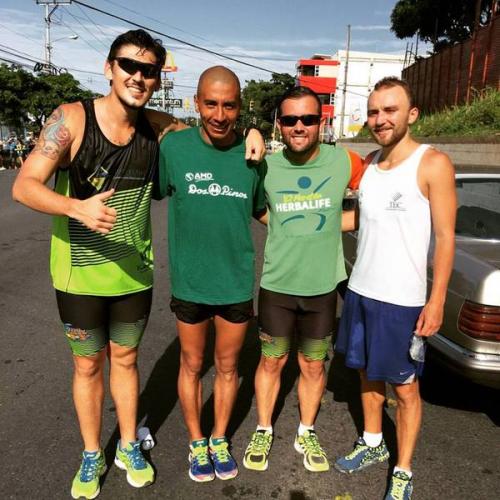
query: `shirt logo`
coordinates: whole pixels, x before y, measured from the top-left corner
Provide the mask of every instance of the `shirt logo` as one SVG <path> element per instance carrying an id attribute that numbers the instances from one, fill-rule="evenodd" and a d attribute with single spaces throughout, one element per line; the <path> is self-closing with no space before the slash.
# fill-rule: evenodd
<path id="1" fill-rule="evenodd" d="M 203 188 L 199 187 L 195 184 L 189 184 L 188 189 L 188 194 L 195 195 L 208 195 L 213 197 L 224 196 L 247 199 L 247 194 L 242 192 L 234 191 L 230 186 L 226 185 L 221 186 L 220 184 L 216 183 L 211 183 L 207 188 Z"/>
<path id="2" fill-rule="evenodd" d="M 282 194 L 282 199 L 280 203 L 275 203 L 275 208 L 276 212 L 299 212 L 316 210 L 310 214 L 318 217 L 315 231 L 319 231 L 324 227 L 327 216 L 317 211 L 331 207 L 331 199 L 323 196 L 320 192 L 321 188 L 331 180 L 331 176 L 326 178 L 317 185 L 311 192 L 307 193 L 312 183 L 311 177 L 303 176 L 297 180 L 297 186 L 302 190 L 302 194 L 299 190 L 287 190 L 277 191 L 277 194 Z M 284 225 L 288 223 L 302 219 L 306 219 L 306 214 L 297 214 L 287 218 L 280 224 Z"/>
<path id="3" fill-rule="evenodd" d="M 212 181 L 213 179 L 213 174 L 210 172 L 199 172 L 193 173 L 188 171 L 185 175 L 185 180 L 189 182 Z"/>
<path id="4" fill-rule="evenodd" d="M 386 207 L 386 210 L 393 211 L 406 211 L 406 209 L 404 206 L 402 199 L 403 195 L 399 192 L 397 192 L 393 194 Z"/>
<path id="5" fill-rule="evenodd" d="M 109 172 L 102 166 L 98 166 L 94 171 L 86 180 L 98 191 L 102 188 L 106 179 L 109 175 Z"/>

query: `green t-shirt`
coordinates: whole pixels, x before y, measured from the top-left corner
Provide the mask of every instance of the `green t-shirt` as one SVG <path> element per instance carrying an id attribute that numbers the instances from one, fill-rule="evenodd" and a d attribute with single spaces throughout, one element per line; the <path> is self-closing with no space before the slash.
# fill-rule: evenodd
<path id="1" fill-rule="evenodd" d="M 276 153 L 267 159 L 268 169 L 265 181 L 265 190 L 269 212 L 268 235 L 265 248 L 264 264 L 261 285 L 264 289 L 293 295 L 310 296 L 327 293 L 335 289 L 338 283 L 346 278 L 341 235 L 341 224 L 342 202 L 345 190 L 351 177 L 351 163 L 349 154 L 345 149 L 321 144 L 319 155 L 313 160 L 303 165 L 292 164 L 287 158 L 284 151 Z"/>
<path id="2" fill-rule="evenodd" d="M 219 149 L 204 142 L 197 127 L 166 135 L 160 146 L 160 164 L 157 190 L 160 197 L 170 196 L 168 211 L 168 240 L 170 273 L 172 294 L 177 298 L 193 302 L 214 305 L 237 303 L 252 299 L 254 282 L 254 251 L 250 228 L 252 214 L 264 208 L 263 177 L 265 164 L 256 166 L 245 161 L 245 142 L 239 137 L 231 147 Z"/>

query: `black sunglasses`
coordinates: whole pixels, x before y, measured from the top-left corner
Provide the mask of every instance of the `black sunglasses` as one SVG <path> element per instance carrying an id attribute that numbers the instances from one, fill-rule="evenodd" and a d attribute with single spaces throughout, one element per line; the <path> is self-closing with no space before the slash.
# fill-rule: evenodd
<path id="1" fill-rule="evenodd" d="M 144 63 L 131 59 L 124 57 L 117 57 L 113 59 L 117 61 L 117 63 L 120 68 L 130 75 L 136 74 L 139 70 L 144 78 L 155 78 L 159 75 L 160 71 L 160 67 L 157 65 L 148 63 Z"/>
<path id="2" fill-rule="evenodd" d="M 279 120 L 281 124 L 287 127 L 291 127 L 296 125 L 299 120 L 301 121 L 304 126 L 308 126 L 317 125 L 320 123 L 321 117 L 320 115 L 312 114 L 308 114 L 300 116 L 292 115 L 285 115 L 280 117 Z"/>

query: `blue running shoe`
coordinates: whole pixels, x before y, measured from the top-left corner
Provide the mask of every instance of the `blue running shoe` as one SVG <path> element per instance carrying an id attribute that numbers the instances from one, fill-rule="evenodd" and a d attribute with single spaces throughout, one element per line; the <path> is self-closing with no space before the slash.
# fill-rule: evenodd
<path id="1" fill-rule="evenodd" d="M 238 468 L 234 459 L 228 451 L 229 443 L 225 437 L 217 438 L 212 438 L 211 436 L 209 446 L 210 455 L 214 464 L 215 474 L 219 479 L 226 480 L 234 478 L 238 473 Z"/>
<path id="2" fill-rule="evenodd" d="M 390 483 L 388 492 L 384 499 L 385 500 L 410 500 L 413 491 L 412 478 L 408 476 L 404 471 L 398 471 L 393 473 Z"/>
<path id="3" fill-rule="evenodd" d="M 208 448 L 208 442 L 206 438 L 192 441 L 190 445 L 190 450 L 189 459 L 190 465 L 189 472 L 189 476 L 193 481 L 200 482 L 204 482 L 211 481 L 215 479 L 214 469 L 209 457 Z"/>
<path id="4" fill-rule="evenodd" d="M 335 467 L 339 472 L 346 473 L 354 473 L 372 465 L 386 461 L 389 457 L 389 453 L 383 439 L 378 447 L 369 447 L 365 442 L 363 438 L 359 437 L 355 443 L 353 451 L 346 456 L 338 458 L 335 463 Z"/>

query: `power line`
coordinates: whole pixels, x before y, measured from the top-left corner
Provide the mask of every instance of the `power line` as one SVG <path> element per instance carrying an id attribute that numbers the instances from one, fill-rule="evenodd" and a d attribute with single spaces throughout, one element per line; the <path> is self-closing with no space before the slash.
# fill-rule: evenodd
<path id="1" fill-rule="evenodd" d="M 240 64 L 273 74 L 275 72 L 269 69 L 246 62 L 220 53 L 212 50 L 186 41 L 172 36 L 159 31 L 134 22 L 120 16 L 110 13 L 98 8 L 77 0 L 73 0 L 73 3 L 81 5 L 90 9 L 101 13 L 137 27 L 146 30 L 164 37 L 194 48 Z"/>

